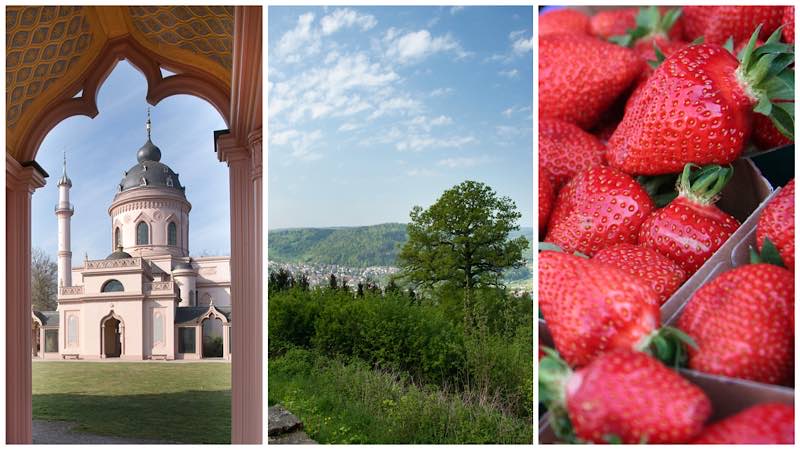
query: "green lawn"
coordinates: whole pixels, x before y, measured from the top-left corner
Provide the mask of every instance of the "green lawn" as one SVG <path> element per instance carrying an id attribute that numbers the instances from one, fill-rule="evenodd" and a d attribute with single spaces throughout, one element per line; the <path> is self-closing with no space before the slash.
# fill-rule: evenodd
<path id="1" fill-rule="evenodd" d="M 65 420 L 79 423 L 77 430 L 94 434 L 155 439 L 191 443 L 230 443 L 231 365 L 223 363 L 162 363 L 34 362 L 32 379 L 33 405 L 33 418 L 43 420 Z"/>

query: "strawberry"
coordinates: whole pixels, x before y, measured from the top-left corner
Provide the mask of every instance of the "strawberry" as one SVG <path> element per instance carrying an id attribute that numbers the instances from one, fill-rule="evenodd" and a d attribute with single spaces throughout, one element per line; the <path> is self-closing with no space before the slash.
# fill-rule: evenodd
<path id="1" fill-rule="evenodd" d="M 794 178 L 785 187 L 778 192 L 762 212 L 757 225 L 756 238 L 759 251 L 763 251 L 764 241 L 768 238 L 777 249 L 783 263 L 792 272 L 794 268 L 794 239 L 795 235 L 794 228 Z"/>
<path id="2" fill-rule="evenodd" d="M 651 248 L 629 244 L 621 244 L 603 249 L 596 253 L 592 259 L 598 261 L 613 265 L 624 271 L 646 282 L 658 294 L 659 304 L 663 304 L 683 283 L 687 278 L 686 273 L 674 262 Z"/>
<path id="3" fill-rule="evenodd" d="M 628 30 L 636 27 L 636 17 L 638 13 L 638 8 L 623 8 L 600 11 L 591 17 L 590 22 L 590 31 L 592 35 L 603 39 L 607 39 L 613 36 L 621 35 L 625 34 Z"/>
<path id="4" fill-rule="evenodd" d="M 612 348 L 635 348 L 646 345 L 646 338 L 656 330 L 660 321 L 657 295 L 647 283 L 611 265 L 581 257 L 553 251 L 542 251 L 539 257 L 539 306 L 559 352 L 571 366 L 584 366 L 598 355 Z"/>
<path id="5" fill-rule="evenodd" d="M 639 244 L 654 249 L 678 264 L 691 277 L 722 245 L 740 225 L 735 218 L 717 208 L 714 204 L 719 193 L 732 176 L 732 169 L 718 166 L 708 166 L 692 173 L 693 164 L 687 164 L 678 182 L 678 196 L 665 207 L 658 210 L 648 217 L 639 231 L 638 240 Z"/>
<path id="6" fill-rule="evenodd" d="M 539 124 L 539 173 L 551 178 L 555 189 L 559 188 L 580 171 L 603 165 L 604 161 L 605 146 L 594 136 L 584 131 L 575 125 L 564 121 L 553 119 L 540 119 Z"/>
<path id="7" fill-rule="evenodd" d="M 549 34 L 562 33 L 589 34 L 589 17 L 585 14 L 574 9 L 566 8 L 552 10 L 539 15 L 538 32 L 539 36 L 543 36 Z"/>
<path id="8" fill-rule="evenodd" d="M 765 403 L 750 407 L 741 412 L 708 426 L 693 443 L 698 444 L 794 444 L 794 406 L 778 403 Z"/>
<path id="9" fill-rule="evenodd" d="M 539 209 L 538 213 L 539 217 L 539 232 L 542 236 L 546 229 L 547 223 L 553 204 L 555 193 L 552 181 L 544 174 L 540 172 L 540 176 L 538 178 L 538 185 Z"/>
<path id="10" fill-rule="evenodd" d="M 605 39 L 626 34 L 629 30 L 637 28 L 637 16 L 642 9 L 633 7 L 600 11 L 593 16 L 590 21 L 590 31 L 592 35 Z M 673 40 L 681 40 L 683 33 L 682 21 L 676 20 L 672 26 L 666 28 L 669 38 Z M 657 11 L 663 14 L 668 10 L 664 7 L 659 7 Z"/>
<path id="11" fill-rule="evenodd" d="M 756 146 L 761 149 L 767 150 L 793 143 L 793 139 L 790 139 L 784 135 L 777 129 L 772 121 L 768 117 L 761 114 L 754 114 L 753 121 L 753 140 Z"/>
<path id="12" fill-rule="evenodd" d="M 784 9 L 782 21 L 784 25 L 783 32 L 784 41 L 788 43 L 794 44 L 794 36 L 795 32 L 794 27 L 795 23 L 794 16 L 794 6 L 786 6 Z"/>
<path id="13" fill-rule="evenodd" d="M 699 288 L 688 302 L 676 325 L 695 340 L 697 348 L 689 349 L 689 367 L 702 372 L 774 384 L 786 382 L 792 377 L 794 357 L 794 334 L 793 329 L 794 303 L 794 283 L 793 274 L 784 268 L 770 264 L 748 264 L 726 272 Z"/>
<path id="14" fill-rule="evenodd" d="M 722 47 L 712 44 L 690 45 L 669 56 L 652 74 L 627 105 L 624 117 L 609 141 L 606 157 L 609 165 L 631 174 L 655 175 L 679 172 L 687 163 L 704 164 L 728 164 L 740 156 L 752 130 L 752 116 L 754 112 L 769 115 L 782 133 L 791 137 L 794 126 L 793 116 L 788 109 L 790 104 L 772 101 L 794 95 L 793 83 L 787 81 L 795 75 L 789 66 L 794 58 L 791 47 L 777 42 L 779 36 L 776 31 L 760 48 L 755 48 L 755 33 L 741 55 L 742 64 L 729 52 Z"/>
<path id="15" fill-rule="evenodd" d="M 590 129 L 620 94 L 626 90 L 641 72 L 644 65 L 633 51 L 601 40 L 593 37 L 574 34 L 550 34 L 539 38 L 539 118 L 549 119 L 554 118 L 573 123 L 584 129 Z"/>
<path id="16" fill-rule="evenodd" d="M 548 224 L 548 230 L 545 241 L 556 244 L 569 253 L 578 251 L 591 256 L 601 249 L 622 243 L 636 243 L 639 228 L 654 209 L 654 204 L 642 186 L 629 176 L 609 167 L 597 167 L 580 172 L 560 190 Z"/>
<path id="17" fill-rule="evenodd" d="M 554 356 L 547 356 L 540 361 L 539 381 L 540 397 L 546 399 L 551 415 L 551 424 L 561 440 L 582 443 L 664 444 L 669 443 L 687 443 L 697 436 L 711 413 L 711 402 L 701 389 L 647 354 L 624 349 L 616 349 L 599 356 L 587 366 L 574 372 Z"/>
<path id="18" fill-rule="evenodd" d="M 759 36 L 763 39 L 775 31 L 782 23 L 784 11 L 784 6 L 685 6 L 683 9 L 684 37 L 688 42 L 703 36 L 706 43 L 717 44 L 723 44 L 729 37 L 733 37 L 734 41 L 746 40 L 760 24 L 764 25 Z"/>

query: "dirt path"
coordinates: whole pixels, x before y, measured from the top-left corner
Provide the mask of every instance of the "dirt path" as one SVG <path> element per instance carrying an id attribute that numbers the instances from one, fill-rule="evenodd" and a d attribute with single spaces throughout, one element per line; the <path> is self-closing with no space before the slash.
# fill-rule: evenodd
<path id="1" fill-rule="evenodd" d="M 33 440 L 33 444 L 173 444 L 178 442 L 173 442 L 148 439 L 106 436 L 77 432 L 71 429 L 78 425 L 73 422 L 57 421 L 33 420 L 32 428 Z"/>

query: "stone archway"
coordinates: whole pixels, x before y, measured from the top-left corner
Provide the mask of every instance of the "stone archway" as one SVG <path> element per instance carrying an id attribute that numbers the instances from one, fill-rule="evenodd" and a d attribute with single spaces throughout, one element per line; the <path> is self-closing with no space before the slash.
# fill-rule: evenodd
<path id="1" fill-rule="evenodd" d="M 225 329 L 223 321 L 217 317 L 211 316 L 202 320 L 200 325 L 201 333 L 201 358 L 224 358 L 224 333 Z"/>
<path id="2" fill-rule="evenodd" d="M 263 306 L 261 274 L 262 220 L 262 8 L 258 6 L 233 7 L 231 66 L 209 64 L 203 55 L 184 50 L 177 44 L 159 41 L 159 35 L 135 29 L 135 11 L 116 6 L 90 7 L 75 13 L 80 28 L 83 19 L 97 34 L 84 53 L 67 55 L 61 65 L 67 69 L 38 87 L 42 90 L 31 97 L 7 98 L 6 133 L 6 260 L 16 262 L 6 266 L 6 298 L 15 300 L 6 302 L 6 409 L 14 414 L 6 414 L 6 443 L 31 443 L 31 356 L 32 340 L 30 326 L 31 196 L 34 190 L 43 186 L 48 175 L 35 161 L 39 145 L 50 130 L 62 120 L 75 115 L 97 115 L 95 100 L 99 87 L 120 59 L 125 59 L 144 73 L 148 85 L 147 101 L 153 105 L 172 95 L 189 94 L 205 99 L 219 111 L 230 129 L 214 135 L 217 158 L 229 166 L 231 229 L 231 286 L 232 308 L 239 318 L 233 333 L 238 348 L 232 359 L 231 440 L 234 444 L 261 444 L 263 429 L 262 370 L 262 312 Z M 20 80 L 23 71 L 30 71 L 21 55 L 34 46 L 30 37 L 37 28 L 38 13 L 26 15 L 18 9 L 19 17 L 11 21 L 7 8 L 7 79 Z M 171 7 L 144 7 L 144 14 L 159 15 Z M 9 92 L 32 93 L 28 86 L 16 87 Z M 176 74 L 162 77 L 161 67 Z M 17 65 L 8 56 L 16 51 Z"/>
<path id="3" fill-rule="evenodd" d="M 32 352 L 32 357 L 37 358 L 43 357 L 44 344 L 41 340 L 42 330 L 42 324 L 37 320 L 32 320 L 32 328 L 31 332 L 32 346 L 31 350 Z"/>

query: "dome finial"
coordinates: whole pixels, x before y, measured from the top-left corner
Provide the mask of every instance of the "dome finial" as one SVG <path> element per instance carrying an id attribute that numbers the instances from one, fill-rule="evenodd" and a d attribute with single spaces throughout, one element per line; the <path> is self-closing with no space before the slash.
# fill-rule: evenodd
<path id="1" fill-rule="evenodd" d="M 71 181 L 67 175 L 66 164 L 66 152 L 64 149 L 63 154 L 63 169 L 62 176 L 59 180 L 58 186 L 59 185 L 66 185 L 70 187 L 72 186 L 72 185 Z"/>
<path id="2" fill-rule="evenodd" d="M 152 139 L 151 138 L 151 122 L 150 107 L 147 107 L 147 117 L 146 128 L 148 140 Z"/>

